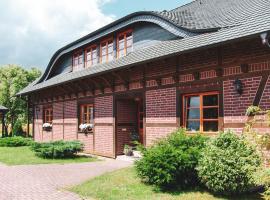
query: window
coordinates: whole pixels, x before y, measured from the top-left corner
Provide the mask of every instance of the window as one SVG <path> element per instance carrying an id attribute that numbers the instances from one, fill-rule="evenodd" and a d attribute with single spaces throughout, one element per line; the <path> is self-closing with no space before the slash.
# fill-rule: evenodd
<path id="1" fill-rule="evenodd" d="M 43 123 L 47 123 L 52 124 L 53 118 L 53 108 L 51 107 L 48 107 L 44 108 L 43 112 L 44 114 Z"/>
<path id="2" fill-rule="evenodd" d="M 82 104 L 84 105 L 80 105 L 80 124 L 94 124 L 94 113 L 93 104 Z"/>
<path id="3" fill-rule="evenodd" d="M 94 44 L 94 46 L 92 46 L 86 49 L 85 52 L 85 66 L 88 67 L 92 66 L 96 64 L 97 64 L 97 48 Z"/>
<path id="4" fill-rule="evenodd" d="M 122 57 L 126 55 L 132 51 L 133 45 L 133 37 L 132 30 L 128 30 L 128 31 L 119 34 L 117 40 L 117 54 L 118 58 Z"/>
<path id="5" fill-rule="evenodd" d="M 79 70 L 83 68 L 83 52 L 81 51 L 78 52 L 73 55 L 73 71 L 75 71 Z"/>
<path id="6" fill-rule="evenodd" d="M 114 57 L 113 52 L 113 38 L 112 38 L 101 42 L 100 49 L 100 61 L 101 63 L 105 63 L 113 60 Z"/>
<path id="7" fill-rule="evenodd" d="M 184 108 L 184 125 L 188 131 L 212 132 L 217 132 L 218 130 L 218 120 L 219 114 L 218 93 L 212 93 L 214 92 L 210 93 L 206 93 L 198 94 L 187 95 L 183 96 Z"/>

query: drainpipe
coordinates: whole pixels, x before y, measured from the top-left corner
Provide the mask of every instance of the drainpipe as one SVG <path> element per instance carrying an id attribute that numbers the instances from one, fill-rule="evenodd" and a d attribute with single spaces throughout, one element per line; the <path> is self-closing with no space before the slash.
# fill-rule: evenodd
<path id="1" fill-rule="evenodd" d="M 270 38 L 270 34 L 266 32 L 264 33 L 263 33 L 260 35 L 262 40 L 262 44 L 268 46 L 270 49 L 270 40 L 269 42 Z"/>

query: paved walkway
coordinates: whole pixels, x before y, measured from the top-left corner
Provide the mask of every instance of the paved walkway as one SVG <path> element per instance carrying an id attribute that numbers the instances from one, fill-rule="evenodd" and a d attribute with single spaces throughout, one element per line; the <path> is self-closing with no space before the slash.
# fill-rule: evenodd
<path id="1" fill-rule="evenodd" d="M 94 162 L 86 163 L 72 164 L 58 165 L 60 164 L 40 165 L 16 166 L 10 166 L 0 165 L 0 200 L 80 200 L 79 196 L 73 193 L 64 190 L 63 188 L 78 184 L 88 179 L 102 174 L 108 172 L 132 165 L 130 164 L 132 163 L 119 160 L 107 160 L 103 161 Z"/>

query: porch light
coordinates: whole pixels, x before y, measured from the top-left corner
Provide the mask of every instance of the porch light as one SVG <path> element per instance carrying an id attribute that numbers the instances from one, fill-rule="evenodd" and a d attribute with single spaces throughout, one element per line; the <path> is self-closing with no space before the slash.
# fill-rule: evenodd
<path id="1" fill-rule="evenodd" d="M 241 95 L 243 92 L 243 85 L 241 80 L 240 79 L 236 79 L 234 82 L 234 87 L 236 92 Z"/>

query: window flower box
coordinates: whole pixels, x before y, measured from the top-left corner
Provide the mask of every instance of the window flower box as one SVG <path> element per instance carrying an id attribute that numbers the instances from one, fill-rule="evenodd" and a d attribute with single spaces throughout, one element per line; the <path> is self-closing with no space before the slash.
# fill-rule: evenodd
<path id="1" fill-rule="evenodd" d="M 86 134 L 94 132 L 93 131 L 94 125 L 92 124 L 80 124 L 79 127 L 80 131 Z"/>
<path id="2" fill-rule="evenodd" d="M 44 131 L 51 131 L 52 129 L 52 124 L 48 123 L 44 123 L 43 126 L 42 126 Z"/>

